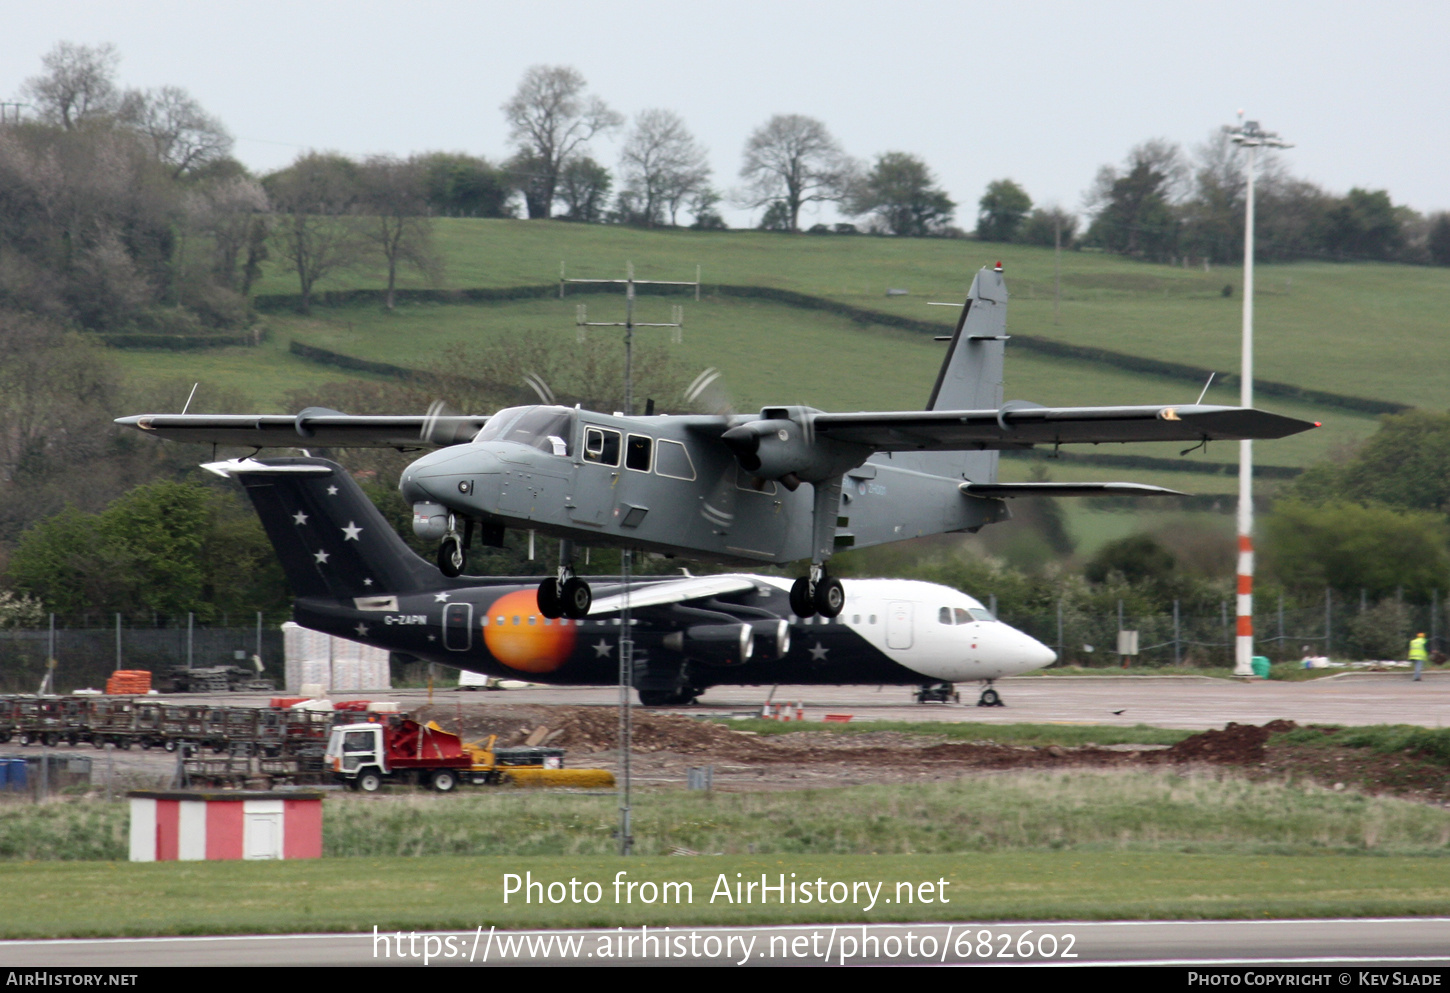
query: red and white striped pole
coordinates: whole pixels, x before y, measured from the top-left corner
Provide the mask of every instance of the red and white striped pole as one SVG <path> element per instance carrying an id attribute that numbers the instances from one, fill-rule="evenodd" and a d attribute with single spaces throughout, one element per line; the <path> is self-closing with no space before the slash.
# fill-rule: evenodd
<path id="1" fill-rule="evenodd" d="M 1253 639 L 1253 588 L 1254 566 L 1252 535 L 1253 521 L 1252 486 L 1252 441 L 1245 439 L 1240 442 L 1240 467 L 1238 515 L 1238 544 L 1235 658 L 1235 675 L 1252 675 Z M 1254 180 L 1256 145 L 1249 145 L 1247 170 L 1241 386 L 1241 406 L 1249 409 L 1253 404 L 1252 374 L 1253 362 L 1254 227 L 1255 223 Z"/>
<path id="2" fill-rule="evenodd" d="M 1224 128 L 1230 139 L 1248 151 L 1246 189 L 1241 390 L 1241 407 L 1252 408 L 1255 196 L 1254 187 L 1257 148 L 1263 146 L 1279 148 L 1292 147 L 1273 133 L 1263 131 L 1256 121 L 1243 122 L 1240 110 L 1240 125 L 1235 129 Z M 1235 675 L 1248 676 L 1253 674 L 1253 579 L 1254 575 L 1252 481 L 1252 441 L 1242 440 L 1240 444 L 1240 467 L 1238 516 L 1237 618 L 1235 647 Z"/>

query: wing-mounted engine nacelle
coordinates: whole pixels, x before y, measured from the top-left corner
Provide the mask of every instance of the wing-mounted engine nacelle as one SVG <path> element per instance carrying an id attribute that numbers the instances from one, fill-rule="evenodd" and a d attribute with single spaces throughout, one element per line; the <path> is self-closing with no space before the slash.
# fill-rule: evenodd
<path id="1" fill-rule="evenodd" d="M 808 407 L 774 407 L 762 409 L 760 419 L 733 427 L 721 434 L 721 439 L 730 449 L 743 469 L 757 478 L 777 480 L 793 492 L 801 482 L 818 482 L 838 475 L 864 462 L 873 452 L 869 447 L 815 437 L 812 417 L 821 411 Z"/>
<path id="2" fill-rule="evenodd" d="M 413 505 L 413 530 L 420 539 L 432 541 L 442 540 L 448 530 L 449 511 L 439 503 L 420 502 Z"/>
<path id="3" fill-rule="evenodd" d="M 761 661 L 772 661 L 782 659 L 789 653 L 791 642 L 789 622 L 783 619 L 777 620 L 761 620 L 752 622 L 754 634 L 755 657 Z"/>
<path id="4" fill-rule="evenodd" d="M 751 661 L 755 650 L 755 632 L 750 624 L 712 624 L 698 625 L 668 634 L 663 638 L 663 648 L 683 654 L 690 660 L 710 665 L 725 666 L 743 665 Z"/>

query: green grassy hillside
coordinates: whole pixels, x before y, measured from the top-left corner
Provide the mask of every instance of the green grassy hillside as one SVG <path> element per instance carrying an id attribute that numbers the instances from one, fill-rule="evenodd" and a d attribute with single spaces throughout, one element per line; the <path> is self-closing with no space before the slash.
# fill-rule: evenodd
<path id="1" fill-rule="evenodd" d="M 569 277 L 620 278 L 631 261 L 639 279 L 691 280 L 698 268 L 706 288 L 703 300 L 640 298 L 636 320 L 665 321 L 672 304 L 684 302 L 686 326 L 681 344 L 668 346 L 684 370 L 719 366 L 738 410 L 785 402 L 836 410 L 916 408 L 927 397 L 944 348 L 926 334 L 779 302 L 712 293 L 711 286 L 764 286 L 949 328 L 956 311 L 926 305 L 928 301 L 960 301 L 977 267 L 1002 260 L 1012 295 L 1009 331 L 1023 341 L 1007 349 L 1006 396 L 1052 405 L 1189 402 L 1202 387 L 1194 381 L 1135 373 L 1112 363 L 1052 357 L 1024 347 L 1028 337 L 1231 372 L 1239 366 L 1242 273 L 1238 268 L 1186 269 L 1140 263 L 1099 253 L 1063 253 L 1061 311 L 1054 319 L 1052 251 L 954 240 L 642 230 L 548 222 L 441 219 L 436 232 L 448 266 L 440 289 L 540 286 L 558 279 L 562 262 Z M 1299 387 L 1438 409 L 1446 402 L 1434 370 L 1450 318 L 1450 270 L 1399 266 L 1307 263 L 1257 268 L 1256 375 Z M 307 318 L 275 307 L 263 317 L 271 336 L 259 349 L 116 353 L 138 381 L 189 379 L 224 384 L 269 412 L 286 410 L 288 394 L 357 374 L 308 362 L 288 352 L 292 341 L 408 368 L 436 368 L 450 349 L 523 337 L 574 347 L 576 304 L 586 304 L 590 321 L 622 319 L 621 297 L 591 294 L 493 303 L 404 303 L 392 314 L 373 303 L 318 308 Z M 1260 393 L 1257 406 L 1323 424 L 1317 431 L 1255 446 L 1257 464 L 1301 468 L 1374 431 L 1375 417 L 1327 404 L 1286 401 Z M 1238 459 L 1238 445 L 1220 443 L 1179 460 L 1216 471 L 1194 473 L 1048 462 L 1052 479 L 1135 480 L 1203 494 L 1232 494 L 1236 478 L 1221 467 Z M 318 289 L 379 289 L 382 271 L 362 269 L 321 284 Z M 257 290 L 264 295 L 296 293 L 296 280 L 274 263 Z M 1073 450 L 1178 459 L 1177 447 L 1142 445 Z M 1208 402 L 1238 403 L 1236 385 L 1212 387 Z M 1004 459 L 1003 478 L 1025 479 L 1029 463 Z M 1122 528 L 1099 522 L 1093 531 L 1112 534 Z M 640 332 L 668 342 L 668 331 Z M 405 274 L 403 285 L 421 287 L 419 279 Z M 658 396 L 663 410 L 679 401 Z"/>

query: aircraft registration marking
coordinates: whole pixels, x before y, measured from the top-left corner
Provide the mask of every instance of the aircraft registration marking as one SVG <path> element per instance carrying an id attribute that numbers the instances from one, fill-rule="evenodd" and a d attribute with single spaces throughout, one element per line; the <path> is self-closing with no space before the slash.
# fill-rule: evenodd
<path id="1" fill-rule="evenodd" d="M 428 620 L 426 615 L 405 615 L 398 614 L 384 616 L 384 623 L 387 625 L 426 625 Z"/>

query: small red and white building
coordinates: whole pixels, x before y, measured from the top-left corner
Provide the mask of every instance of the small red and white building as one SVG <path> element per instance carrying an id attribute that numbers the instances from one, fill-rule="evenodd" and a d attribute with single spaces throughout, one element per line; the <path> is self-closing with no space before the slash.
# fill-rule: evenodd
<path id="1" fill-rule="evenodd" d="M 317 858 L 322 856 L 322 792 L 229 790 L 225 791 L 135 791 L 127 794 L 130 802 L 130 862 L 184 860 L 271 860 Z"/>

